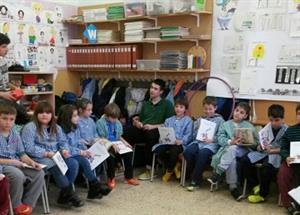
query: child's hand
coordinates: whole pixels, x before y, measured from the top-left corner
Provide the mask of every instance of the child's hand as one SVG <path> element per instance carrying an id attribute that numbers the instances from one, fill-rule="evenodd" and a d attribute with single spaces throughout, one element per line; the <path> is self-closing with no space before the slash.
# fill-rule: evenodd
<path id="1" fill-rule="evenodd" d="M 46 152 L 45 155 L 46 158 L 51 158 L 56 154 L 53 152 Z"/>
<path id="2" fill-rule="evenodd" d="M 232 139 L 230 143 L 232 145 L 236 145 L 241 144 L 241 137 L 237 137 L 233 139 Z"/>
<path id="3" fill-rule="evenodd" d="M 14 160 L 10 160 L 10 164 L 19 168 L 20 168 L 24 167 L 24 163 L 18 160 L 12 159 Z"/>
<path id="4" fill-rule="evenodd" d="M 262 146 L 260 145 L 257 146 L 257 151 L 261 152 L 262 150 L 263 152 Z"/>
<path id="5" fill-rule="evenodd" d="M 265 145 L 265 150 L 268 154 L 272 154 L 272 147 L 271 149 L 270 145 L 266 146 Z"/>
<path id="6" fill-rule="evenodd" d="M 290 167 L 290 164 L 296 159 L 293 157 L 287 157 L 286 160 L 287 165 Z"/>
<path id="7" fill-rule="evenodd" d="M 34 161 L 33 160 L 30 164 L 30 167 L 31 165 L 34 169 L 38 170 L 42 170 L 42 168 L 40 164 Z"/>
<path id="8" fill-rule="evenodd" d="M 80 155 L 84 157 L 91 158 L 93 156 L 91 152 L 87 150 L 81 150 L 80 153 Z"/>
<path id="9" fill-rule="evenodd" d="M 208 137 L 207 136 L 203 138 L 203 142 L 207 144 L 213 143 L 213 139 L 206 138 Z"/>
<path id="10" fill-rule="evenodd" d="M 63 151 L 62 149 L 62 154 L 64 158 L 66 158 L 70 157 L 69 151 L 64 149 Z"/>
<path id="11" fill-rule="evenodd" d="M 177 145 L 182 145 L 183 141 L 181 140 L 176 140 L 175 143 Z"/>
<path id="12" fill-rule="evenodd" d="M 112 147 L 115 153 L 118 153 L 119 151 L 119 150 L 118 146 L 113 144 Z"/>
<path id="13" fill-rule="evenodd" d="M 5 177 L 5 175 L 1 174 L 0 175 L 0 181 L 2 181 Z"/>
<path id="14" fill-rule="evenodd" d="M 146 130 L 151 130 L 155 129 L 155 126 L 153 125 L 147 124 L 143 126 L 143 129 Z"/>

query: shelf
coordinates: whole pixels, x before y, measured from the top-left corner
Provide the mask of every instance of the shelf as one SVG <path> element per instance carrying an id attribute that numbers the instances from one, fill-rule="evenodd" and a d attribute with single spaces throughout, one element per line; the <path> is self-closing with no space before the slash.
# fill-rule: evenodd
<path id="1" fill-rule="evenodd" d="M 104 20 L 89 22 L 82 22 L 78 21 L 74 22 L 65 20 L 65 21 L 62 22 L 65 24 L 70 24 L 81 25 L 92 24 L 111 23 L 117 23 L 129 21 L 136 21 L 143 20 L 147 19 L 156 21 L 157 23 L 156 19 L 161 18 L 179 16 L 193 16 L 198 17 L 201 15 L 211 15 L 212 13 L 212 11 L 198 11 L 200 12 L 179 13 L 161 14 L 162 15 L 152 16 L 141 16 L 129 17 L 120 19 L 108 20 Z M 197 26 L 199 27 L 198 23 L 197 21 Z M 200 22 L 200 17 L 199 20 Z"/>
<path id="2" fill-rule="evenodd" d="M 134 72 L 138 73 L 141 72 L 156 73 L 154 72 L 161 73 L 205 73 L 211 71 L 208 69 L 185 69 L 167 70 L 144 70 L 126 69 L 114 69 L 106 68 L 108 69 L 98 68 L 68 68 L 69 71 L 85 72 L 89 71 L 94 72 L 118 72 L 122 73 L 129 72 L 135 73 Z"/>
<path id="3" fill-rule="evenodd" d="M 52 91 L 47 91 L 45 92 L 27 92 L 23 93 L 26 95 L 24 96 L 33 95 L 50 95 L 55 93 Z"/>
<path id="4" fill-rule="evenodd" d="M 17 75 L 24 75 L 29 74 L 44 75 L 52 75 L 55 73 L 47 72 L 22 72 L 18 71 L 14 72 L 9 71 L 8 73 L 10 74 Z"/>

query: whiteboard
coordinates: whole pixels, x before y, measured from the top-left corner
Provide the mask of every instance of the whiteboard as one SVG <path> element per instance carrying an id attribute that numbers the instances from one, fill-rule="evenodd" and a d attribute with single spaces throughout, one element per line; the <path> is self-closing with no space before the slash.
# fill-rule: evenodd
<path id="1" fill-rule="evenodd" d="M 212 41 L 212 55 L 211 76 L 216 76 L 221 78 L 228 82 L 233 88 L 237 98 L 271 100 L 300 101 L 300 13 L 297 8 L 299 0 L 214 0 L 213 26 Z M 231 97 L 229 89 L 222 83 L 217 80 L 209 80 L 207 88 L 207 94 L 212 96 L 225 97 Z"/>

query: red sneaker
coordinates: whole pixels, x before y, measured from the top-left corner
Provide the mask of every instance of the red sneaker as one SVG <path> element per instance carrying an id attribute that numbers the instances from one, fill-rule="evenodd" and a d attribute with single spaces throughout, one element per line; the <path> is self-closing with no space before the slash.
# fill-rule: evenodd
<path id="1" fill-rule="evenodd" d="M 110 189 L 114 189 L 116 187 L 116 183 L 115 178 L 111 178 L 113 179 L 108 179 L 108 183 L 107 184 Z"/>
<path id="2" fill-rule="evenodd" d="M 18 207 L 14 208 L 14 214 L 17 215 L 31 215 L 32 213 L 32 207 L 29 206 L 25 204 L 20 204 Z"/>
<path id="3" fill-rule="evenodd" d="M 125 178 L 125 183 L 136 186 L 139 185 L 139 181 L 137 179 L 133 178 L 129 179 Z"/>

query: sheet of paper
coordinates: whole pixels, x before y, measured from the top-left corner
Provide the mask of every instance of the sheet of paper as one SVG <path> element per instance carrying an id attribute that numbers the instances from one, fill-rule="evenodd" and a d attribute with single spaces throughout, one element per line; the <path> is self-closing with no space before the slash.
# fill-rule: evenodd
<path id="1" fill-rule="evenodd" d="M 175 134 L 175 132 L 173 128 L 163 127 L 159 127 L 158 130 L 159 130 L 160 138 L 160 143 L 165 144 L 175 144 L 176 139 Z"/>
<path id="2" fill-rule="evenodd" d="M 201 119 L 199 128 L 197 134 L 196 139 L 202 141 L 205 139 L 213 139 L 214 137 L 215 132 L 216 128 L 216 123 L 209 121 L 205 119 Z"/>
<path id="3" fill-rule="evenodd" d="M 244 41 L 244 37 L 241 35 L 237 35 L 238 34 L 234 35 L 226 35 L 224 38 L 224 42 L 223 49 L 224 53 L 240 52 L 243 51 Z"/>
<path id="4" fill-rule="evenodd" d="M 259 30 L 262 31 L 284 31 L 286 26 L 285 19 L 286 15 L 281 13 L 267 13 L 260 15 L 259 22 Z"/>
<path id="5" fill-rule="evenodd" d="M 289 36 L 292 37 L 300 37 L 300 13 L 295 14 L 291 15 L 290 24 L 290 31 Z"/>
<path id="6" fill-rule="evenodd" d="M 300 141 L 296 141 L 298 142 L 291 142 L 290 145 L 290 157 L 292 157 L 296 159 L 292 162 L 295 163 L 300 163 Z"/>
<path id="7" fill-rule="evenodd" d="M 268 123 L 264 128 L 259 131 L 259 139 L 262 149 L 265 149 L 266 147 L 267 146 L 273 141 L 274 137 L 272 130 L 272 127 L 270 123 Z"/>
<path id="8" fill-rule="evenodd" d="M 223 71 L 227 73 L 239 73 L 241 72 L 242 60 L 242 56 L 240 55 L 231 55 L 229 56 L 223 56 L 221 64 L 222 70 Z"/>
<path id="9" fill-rule="evenodd" d="M 247 63 L 247 65 L 250 67 L 263 67 L 265 66 L 266 52 L 266 47 L 265 42 L 251 42 L 248 48 Z"/>
<path id="10" fill-rule="evenodd" d="M 256 16 L 257 16 L 255 12 L 246 12 L 242 13 L 236 14 L 234 25 L 236 31 L 242 32 L 245 31 L 254 31 L 256 28 Z"/>
<path id="11" fill-rule="evenodd" d="M 300 204 L 300 186 L 296 187 L 298 188 L 295 188 L 288 192 L 289 195 L 299 204 Z"/>
<path id="12" fill-rule="evenodd" d="M 288 44 L 281 46 L 281 49 L 280 49 L 278 61 L 281 63 L 287 63 L 296 64 L 300 64 L 300 43 L 298 44 Z"/>
<path id="13" fill-rule="evenodd" d="M 109 157 L 109 154 L 106 148 L 103 144 L 96 143 L 92 145 L 88 150 L 89 151 L 92 153 L 93 157 L 91 158 L 89 158 L 90 166 L 91 164 L 91 169 L 93 170 Z"/>
<path id="14" fill-rule="evenodd" d="M 117 146 L 119 150 L 119 154 L 124 154 L 130 152 L 132 152 L 132 149 L 124 144 L 122 141 L 113 141 L 112 143 Z"/>
<path id="15" fill-rule="evenodd" d="M 63 175 L 65 175 L 68 169 L 68 167 L 60 153 L 61 152 L 56 152 L 54 156 L 52 158 L 53 160 L 56 164 L 60 170 Z"/>
<path id="16" fill-rule="evenodd" d="M 253 70 L 243 70 L 240 77 L 239 94 L 251 95 L 255 95 L 257 90 L 256 87 L 258 87 L 254 84 L 252 84 L 257 82 L 257 71 Z"/>
<path id="17" fill-rule="evenodd" d="M 23 167 L 33 169 L 33 167 L 28 165 L 29 164 L 23 163 Z M 47 167 L 47 165 L 41 164 L 40 165 L 43 170 L 45 167 Z"/>
<path id="18" fill-rule="evenodd" d="M 254 144 L 254 140 L 253 136 L 252 129 L 248 128 L 236 128 L 234 129 L 235 131 L 235 137 L 238 138 L 240 137 L 242 139 L 242 143 L 245 144 Z"/>

